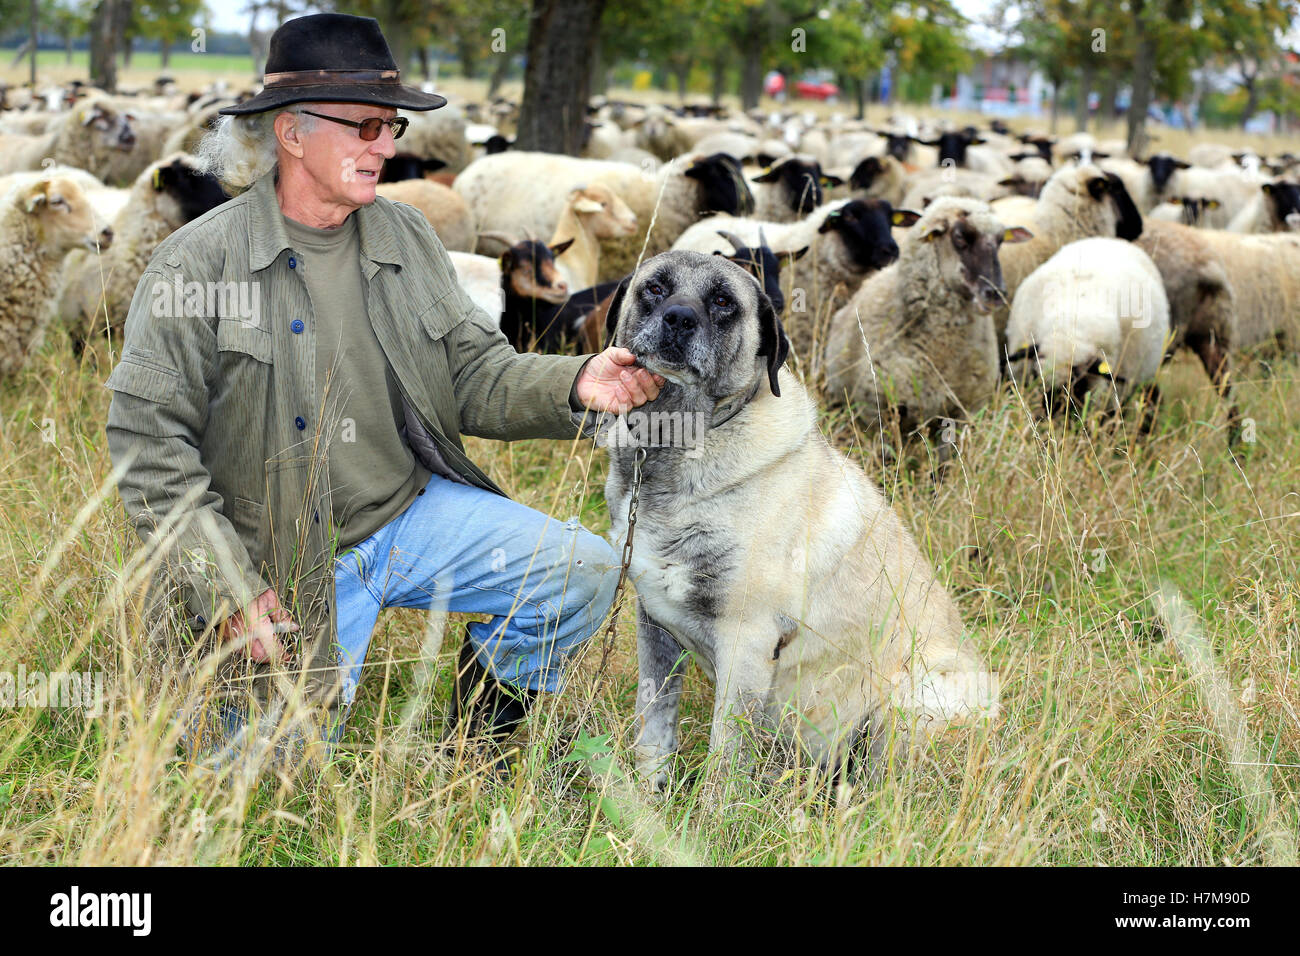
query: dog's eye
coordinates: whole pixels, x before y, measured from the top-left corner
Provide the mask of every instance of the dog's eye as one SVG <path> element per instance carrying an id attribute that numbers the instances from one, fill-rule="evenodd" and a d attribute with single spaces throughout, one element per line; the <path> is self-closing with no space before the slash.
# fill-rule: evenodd
<path id="1" fill-rule="evenodd" d="M 727 308 L 731 306 L 731 300 L 726 296 L 722 294 L 718 294 L 713 297 L 713 304 L 721 308 Z"/>
<path id="2" fill-rule="evenodd" d="M 656 283 L 652 282 L 647 284 L 645 288 L 647 292 L 654 296 L 660 296 L 664 293 L 662 287 Z"/>

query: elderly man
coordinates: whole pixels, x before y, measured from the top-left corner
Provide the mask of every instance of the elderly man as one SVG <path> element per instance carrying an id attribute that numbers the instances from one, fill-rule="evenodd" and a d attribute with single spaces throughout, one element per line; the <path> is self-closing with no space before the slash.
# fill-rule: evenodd
<path id="1" fill-rule="evenodd" d="M 457 677 L 457 710 L 471 732 L 502 739 L 514 729 L 538 692 L 559 690 L 565 657 L 594 632 L 612 603 L 619 561 L 607 544 L 572 520 L 562 523 L 510 500 L 463 452 L 461 433 L 500 439 L 574 438 L 585 414 L 625 411 L 654 398 L 662 384 L 621 348 L 578 357 L 516 354 L 498 328 L 462 291 L 443 245 L 420 212 L 376 197 L 378 175 L 407 123 L 395 109 L 431 110 L 446 100 L 402 85 L 390 51 L 374 19 L 322 13 L 285 22 L 272 36 L 262 94 L 231 109 L 200 150 L 212 170 L 242 193 L 162 242 L 140 281 L 127 318 L 122 358 L 106 384 L 114 392 L 106 429 L 125 507 L 141 537 L 159 549 L 172 578 L 179 578 L 194 625 L 237 644 L 260 704 L 271 700 L 269 672 L 294 661 L 309 698 L 330 709 L 324 724 L 335 738 L 356 687 L 381 607 L 411 607 L 490 613 L 492 620 L 470 623 Z M 222 717 L 227 735 L 243 728 L 244 708 L 225 706 Z"/>

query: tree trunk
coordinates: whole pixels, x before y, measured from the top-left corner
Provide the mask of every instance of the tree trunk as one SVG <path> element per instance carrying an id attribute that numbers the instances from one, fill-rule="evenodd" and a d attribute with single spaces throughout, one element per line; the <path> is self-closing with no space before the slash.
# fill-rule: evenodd
<path id="1" fill-rule="evenodd" d="M 1057 133 L 1059 114 L 1059 104 L 1060 80 L 1054 80 L 1052 84 L 1050 123 L 1050 131 L 1049 135 L 1055 136 Z"/>
<path id="2" fill-rule="evenodd" d="M 90 31 L 90 56 L 89 71 L 91 84 L 112 93 L 116 91 L 117 74 L 116 63 L 116 38 L 115 23 L 118 0 L 99 0 L 92 16 Z"/>
<path id="3" fill-rule="evenodd" d="M 160 46 L 161 70 L 165 71 L 169 66 L 171 51 L 171 42 L 163 41 Z"/>
<path id="4" fill-rule="evenodd" d="M 673 67 L 673 73 L 675 77 L 679 102 L 685 104 L 688 85 L 690 65 L 689 62 L 675 64 Z"/>
<path id="5" fill-rule="evenodd" d="M 134 38 L 130 36 L 125 36 L 122 43 L 123 59 L 124 68 L 130 69 L 133 52 Z"/>
<path id="6" fill-rule="evenodd" d="M 460 64 L 463 77 L 467 79 L 475 78 L 477 70 L 477 50 L 474 43 L 470 38 L 463 36 L 458 36 L 456 45 L 457 49 L 457 56 Z"/>
<path id="7" fill-rule="evenodd" d="M 861 120 L 865 120 L 865 109 L 867 88 L 866 81 L 864 77 L 859 76 L 854 83 L 857 108 L 856 115 L 856 119 Z"/>
<path id="8" fill-rule="evenodd" d="M 1244 129 L 1257 110 L 1259 95 L 1257 81 L 1257 74 L 1247 75 L 1243 69 L 1243 86 L 1247 93 L 1247 100 L 1241 117 L 1240 124 Z"/>
<path id="9" fill-rule="evenodd" d="M 489 101 L 495 97 L 507 78 L 512 54 L 504 51 L 496 54 L 496 61 L 490 78 L 487 96 Z"/>
<path id="10" fill-rule="evenodd" d="M 133 50 L 134 37 L 130 33 L 131 22 L 133 15 L 133 0 L 118 0 L 114 15 L 115 48 L 122 53 L 125 67 L 130 67 Z"/>
<path id="11" fill-rule="evenodd" d="M 33 94 L 36 90 L 38 37 L 38 0 L 31 0 L 29 9 L 30 15 L 30 54 L 29 77 Z"/>
<path id="12" fill-rule="evenodd" d="M 530 16 L 526 71 L 515 148 L 578 155 L 582 143 L 590 86 L 592 59 L 605 0 L 534 0 Z"/>
<path id="13" fill-rule="evenodd" d="M 762 92 L 763 74 L 761 59 L 755 53 L 745 57 L 742 68 L 741 97 L 743 110 L 747 111 L 757 108 L 760 104 Z"/>
<path id="14" fill-rule="evenodd" d="M 71 64 L 73 60 L 73 38 L 70 34 L 63 37 L 65 49 L 65 64 Z"/>
<path id="15" fill-rule="evenodd" d="M 425 81 L 430 81 L 430 61 L 428 48 L 422 45 L 416 51 L 422 77 Z"/>
<path id="16" fill-rule="evenodd" d="M 1088 57 L 1081 71 L 1080 78 L 1078 100 L 1076 104 L 1076 131 L 1083 132 L 1087 130 L 1089 114 L 1088 104 L 1092 86 L 1095 68 L 1092 59 Z"/>
<path id="17" fill-rule="evenodd" d="M 1103 76 L 1100 98 L 1095 127 L 1098 134 L 1102 133 L 1104 127 L 1110 123 L 1115 117 L 1115 111 L 1114 107 L 1117 90 L 1118 79 L 1114 72 L 1108 71 Z"/>
<path id="18" fill-rule="evenodd" d="M 1144 8 L 1146 0 L 1133 0 L 1132 13 L 1137 38 L 1133 71 L 1132 96 L 1127 116 L 1127 151 L 1130 156 L 1145 156 L 1147 135 L 1145 129 L 1147 112 L 1151 98 L 1154 61 L 1153 43 L 1144 20 Z"/>
<path id="19" fill-rule="evenodd" d="M 711 103 L 715 106 L 721 106 L 721 99 L 726 87 L 727 58 L 724 52 L 720 52 L 715 56 L 712 66 Z"/>

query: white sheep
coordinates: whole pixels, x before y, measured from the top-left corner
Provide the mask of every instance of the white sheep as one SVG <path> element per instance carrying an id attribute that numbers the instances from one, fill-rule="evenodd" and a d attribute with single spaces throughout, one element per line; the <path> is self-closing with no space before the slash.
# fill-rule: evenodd
<path id="1" fill-rule="evenodd" d="M 599 240 L 623 238 L 635 235 L 638 228 L 637 216 L 611 189 L 601 184 L 579 186 L 573 190 L 548 245 L 554 248 L 567 241 L 571 243 L 555 259 L 556 268 L 567 282 L 570 290 L 576 291 L 590 288 L 596 285 L 599 272 Z"/>
<path id="2" fill-rule="evenodd" d="M 144 272 L 158 245 L 177 229 L 227 200 L 213 175 L 200 173 L 192 156 L 177 152 L 149 166 L 127 192 L 128 200 L 111 223 L 112 243 L 106 250 L 101 248 L 99 255 L 78 248 L 70 252 L 64 262 L 56 308 L 57 315 L 76 341 L 83 342 L 94 332 L 110 331 L 119 336 L 140 275 Z"/>
<path id="3" fill-rule="evenodd" d="M 1034 236 L 1026 243 L 1002 247 L 1000 256 L 1008 297 L 1014 296 L 1021 282 L 1062 247 L 1079 239 L 1097 236 L 1132 240 L 1142 233 L 1142 219 L 1118 175 L 1104 172 L 1096 166 L 1067 166 L 1057 171 L 1045 185 L 1035 205 L 1032 216 L 1016 219 L 1013 224 L 1025 226 Z M 999 307 L 994 318 L 1000 340 L 1005 332 L 1008 309 Z"/>
<path id="4" fill-rule="evenodd" d="M 49 161 L 84 168 L 109 185 L 129 184 L 152 158 L 151 154 L 142 164 L 135 152 L 139 143 L 131 122 L 127 115 L 115 109 L 102 98 L 89 98 L 51 123 L 47 132 L 40 136 L 0 135 L 0 174 L 28 170 L 40 170 Z"/>
<path id="5" fill-rule="evenodd" d="M 867 279 L 832 320 L 825 353 L 826 394 L 834 400 L 848 400 L 861 421 L 870 430 L 878 429 L 892 410 L 898 412 L 902 434 L 949 419 L 964 419 L 987 402 L 996 389 L 999 373 L 998 342 L 991 311 L 1004 294 L 997 251 L 1004 242 L 1026 242 L 1030 237 L 1026 229 L 1006 227 L 984 202 L 966 198 L 942 198 L 934 202 L 902 238 L 898 261 Z"/>
<path id="6" fill-rule="evenodd" d="M 66 177 L 56 176 L 13 184 L 0 200 L 0 376 L 8 376 L 22 368 L 30 354 L 40 346 L 51 316 L 51 293 L 57 280 L 59 267 L 66 253 L 79 246 L 95 248 L 98 236 L 92 207 L 77 184 Z"/>
<path id="7" fill-rule="evenodd" d="M 477 241 L 477 231 L 473 213 L 463 197 L 449 187 L 427 179 L 411 179 L 378 184 L 375 191 L 378 196 L 414 207 L 429 221 L 446 249 L 467 252 L 473 251 Z"/>
<path id="8" fill-rule="evenodd" d="M 1296 231 L 1295 220 L 1300 213 L 1300 187 L 1297 183 L 1280 180 L 1261 184 L 1258 193 L 1228 224 L 1227 230 L 1238 233 L 1251 233 L 1255 234 L 1292 231 Z"/>
<path id="9" fill-rule="evenodd" d="M 599 183 L 611 188 L 636 215 L 640 226 L 635 237 L 602 243 L 601 281 L 630 273 L 643 252 L 647 258 L 667 249 L 686 228 L 709 212 L 752 209 L 753 199 L 735 160 L 698 155 L 664 164 L 653 173 L 625 163 L 583 159 L 547 153 L 511 151 L 478 159 L 457 177 L 453 188 L 468 201 L 482 232 L 552 236 L 570 191 L 578 186 Z"/>
<path id="10" fill-rule="evenodd" d="M 1022 381 L 1038 375 L 1047 394 L 1060 395 L 1079 406 L 1090 392 L 1107 403 L 1119 402 L 1143 385 L 1150 395 L 1156 391 L 1152 382 L 1162 362 L 1170 335 L 1170 313 L 1162 278 L 1152 259 L 1132 242 L 1098 237 L 1076 241 L 1063 247 L 1021 284 L 1013 301 L 1005 340 L 1013 373 Z"/>

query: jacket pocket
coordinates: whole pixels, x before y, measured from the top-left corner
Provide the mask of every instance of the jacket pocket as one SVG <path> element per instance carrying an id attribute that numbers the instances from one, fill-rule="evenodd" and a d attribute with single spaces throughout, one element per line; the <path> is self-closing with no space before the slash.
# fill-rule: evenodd
<path id="1" fill-rule="evenodd" d="M 168 404 L 176 392 L 180 379 L 179 373 L 159 363 L 134 355 L 129 351 L 113 370 L 104 386 L 114 391 L 123 392 L 154 403 Z"/>
<path id="2" fill-rule="evenodd" d="M 449 290 L 419 315 L 419 322 L 429 336 L 434 339 L 440 339 L 453 329 L 466 321 L 466 314 L 459 309 L 459 298 L 456 290 Z"/>
<path id="3" fill-rule="evenodd" d="M 265 527 L 266 510 L 264 504 L 234 495 L 226 515 L 246 548 L 255 565 L 267 560 L 265 549 L 266 531 Z"/>
<path id="4" fill-rule="evenodd" d="M 223 318 L 218 320 L 217 331 L 217 344 L 218 352 L 234 352 L 248 355 L 265 364 L 272 364 L 272 335 L 269 329 L 247 323 L 244 319 L 232 318 Z"/>

